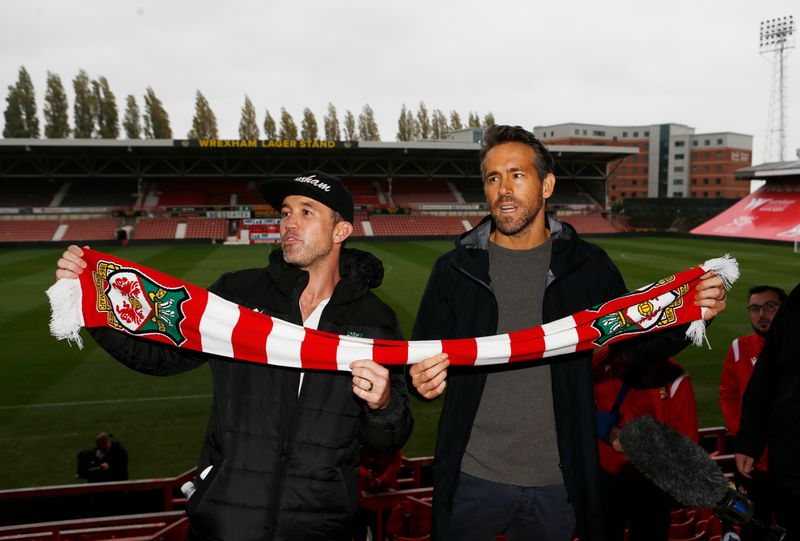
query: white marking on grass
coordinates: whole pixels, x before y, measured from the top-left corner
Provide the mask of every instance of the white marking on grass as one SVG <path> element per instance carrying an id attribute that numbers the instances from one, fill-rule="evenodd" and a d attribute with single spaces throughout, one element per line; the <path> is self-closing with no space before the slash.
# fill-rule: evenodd
<path id="1" fill-rule="evenodd" d="M 190 399 L 209 398 L 213 396 L 210 394 L 198 394 L 196 395 L 183 395 L 119 399 L 63 402 L 53 403 L 43 403 L 29 404 L 0 406 L 0 410 L 23 409 L 75 406 L 96 405 L 122 403 L 147 402 L 152 402 L 170 400 L 179 400 Z"/>

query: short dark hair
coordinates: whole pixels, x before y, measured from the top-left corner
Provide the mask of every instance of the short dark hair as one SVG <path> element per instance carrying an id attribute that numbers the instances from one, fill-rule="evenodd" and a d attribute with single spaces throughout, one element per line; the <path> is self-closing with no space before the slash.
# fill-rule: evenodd
<path id="1" fill-rule="evenodd" d="M 748 298 L 753 295 L 771 291 L 777 294 L 781 303 L 786 302 L 788 296 L 786 292 L 782 289 L 778 287 L 769 285 L 758 285 L 750 288 L 748 295 Z"/>
<path id="2" fill-rule="evenodd" d="M 499 125 L 495 124 L 486 128 L 482 137 L 480 153 L 480 161 L 482 165 L 487 153 L 493 148 L 501 144 L 515 142 L 524 144 L 532 148 L 536 156 L 534 166 L 541 181 L 549 174 L 554 173 L 554 159 L 545 145 L 532 133 L 519 126 Z"/>

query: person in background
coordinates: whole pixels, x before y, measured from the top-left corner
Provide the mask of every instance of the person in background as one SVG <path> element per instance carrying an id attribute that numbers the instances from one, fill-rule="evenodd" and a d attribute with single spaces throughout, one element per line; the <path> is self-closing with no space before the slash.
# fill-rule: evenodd
<path id="1" fill-rule="evenodd" d="M 597 411 L 598 446 L 601 469 L 601 493 L 604 504 L 604 541 L 623 541 L 626 525 L 629 530 L 628 541 L 667 541 L 670 529 L 672 499 L 635 469 L 621 448 L 617 435 L 620 429 L 638 416 L 650 416 L 697 442 L 699 438 L 695 396 L 691 382 L 684 370 L 674 359 L 668 358 L 645 363 L 634 363 L 624 354 L 609 354 L 610 348 L 603 348 L 595 351 L 593 362 L 594 391 Z"/>
<path id="2" fill-rule="evenodd" d="M 738 434 L 743 397 L 770 327 L 780 305 L 786 301 L 787 295 L 783 289 L 769 285 L 753 286 L 749 291 L 747 308 L 753 333 L 733 339 L 723 365 L 719 391 L 720 405 L 727 429 L 734 437 Z M 755 466 L 749 479 L 736 471 L 735 481 L 739 489 L 746 493 L 755 505 L 755 515 L 763 524 L 771 524 L 772 508 L 768 479 L 768 463 L 766 448 Z M 752 527 L 744 526 L 742 533 L 742 540 L 758 539 L 759 532 L 753 531 Z"/>
<path id="3" fill-rule="evenodd" d="M 76 477 L 85 479 L 89 482 L 101 482 L 122 481 L 128 479 L 128 455 L 122 444 L 109 433 L 103 432 L 97 435 L 95 448 L 82 451 L 78 454 L 78 469 Z"/>

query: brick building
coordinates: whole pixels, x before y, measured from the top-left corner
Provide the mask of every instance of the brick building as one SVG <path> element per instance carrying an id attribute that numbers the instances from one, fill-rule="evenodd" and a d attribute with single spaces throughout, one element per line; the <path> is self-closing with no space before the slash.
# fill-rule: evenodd
<path id="1" fill-rule="evenodd" d="M 679 124 L 659 124 L 639 126 L 613 126 L 572 123 L 534 127 L 534 133 L 548 145 L 583 145 L 636 147 L 640 152 L 608 165 L 607 204 L 613 204 L 631 198 L 650 198 L 667 197 L 740 199 L 750 192 L 749 183 L 735 180 L 734 171 L 751 165 L 752 153 L 752 136 L 729 132 L 695 134 L 694 128 Z"/>

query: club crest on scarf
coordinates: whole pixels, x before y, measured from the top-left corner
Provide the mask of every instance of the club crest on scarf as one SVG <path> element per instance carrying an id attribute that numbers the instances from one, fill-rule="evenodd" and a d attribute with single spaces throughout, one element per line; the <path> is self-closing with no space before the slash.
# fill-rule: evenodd
<path id="1" fill-rule="evenodd" d="M 643 333 L 654 327 L 665 327 L 677 322 L 675 310 L 683 305 L 683 297 L 689 290 L 688 284 L 683 284 L 678 287 L 652 299 L 646 300 L 633 305 L 625 310 L 618 311 L 598 318 L 592 324 L 593 328 L 601 334 L 593 342 L 600 347 L 613 338 L 625 334 L 634 334 Z M 675 280 L 674 275 L 638 289 L 620 298 L 635 296 Z M 602 304 L 591 309 L 601 311 L 603 306 Z"/>
<path id="2" fill-rule="evenodd" d="M 180 324 L 186 318 L 181 305 L 191 297 L 185 287 L 167 288 L 157 283 L 141 272 L 135 269 L 121 267 L 111 262 L 99 261 L 93 277 L 97 293 L 97 311 L 108 313 L 108 326 L 136 335 L 144 335 L 161 334 L 178 346 L 186 340 L 180 329 Z"/>

